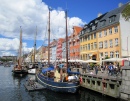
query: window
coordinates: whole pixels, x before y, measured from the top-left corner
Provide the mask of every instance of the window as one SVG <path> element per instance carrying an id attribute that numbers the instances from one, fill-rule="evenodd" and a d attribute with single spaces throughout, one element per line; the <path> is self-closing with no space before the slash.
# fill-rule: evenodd
<path id="1" fill-rule="evenodd" d="M 115 46 L 118 46 L 118 38 L 115 38 Z"/>
<path id="2" fill-rule="evenodd" d="M 102 32 L 99 32 L 99 38 L 103 37 L 102 36 Z"/>
<path id="3" fill-rule="evenodd" d="M 118 31 L 118 27 L 116 25 L 114 28 L 115 33 L 119 32 Z"/>
<path id="4" fill-rule="evenodd" d="M 112 40 L 113 39 L 109 40 L 110 46 L 111 47 L 113 47 L 113 43 Z"/>
<path id="5" fill-rule="evenodd" d="M 108 52 L 105 52 L 105 58 L 108 57 Z"/>
<path id="6" fill-rule="evenodd" d="M 94 42 L 94 49 L 97 49 L 97 44 L 98 43 Z"/>
<path id="7" fill-rule="evenodd" d="M 107 30 L 104 30 L 104 36 L 107 36 Z"/>
<path id="8" fill-rule="evenodd" d="M 103 52 L 100 53 L 100 58 L 104 57 L 103 56 Z"/>
<path id="9" fill-rule="evenodd" d="M 83 46 L 83 52 L 85 49 L 84 44 Z"/>
<path id="10" fill-rule="evenodd" d="M 103 42 L 99 42 L 99 49 L 103 48 Z"/>
<path id="11" fill-rule="evenodd" d="M 82 50 L 82 45 L 80 48 L 81 52 Z"/>
<path id="12" fill-rule="evenodd" d="M 94 26 L 92 26 L 92 30 L 95 30 L 96 27 Z"/>
<path id="13" fill-rule="evenodd" d="M 91 50 L 93 50 L 93 43 L 91 43 Z"/>
<path id="14" fill-rule="evenodd" d="M 90 35 L 88 35 L 88 40 L 90 40 Z"/>
<path id="15" fill-rule="evenodd" d="M 111 23 L 115 21 L 116 16 L 115 15 L 110 17 L 109 18 L 109 23 Z"/>
<path id="16" fill-rule="evenodd" d="M 86 51 L 87 49 L 87 43 L 86 45 Z"/>
<path id="17" fill-rule="evenodd" d="M 94 40 L 96 37 L 96 33 L 94 33 Z"/>
<path id="18" fill-rule="evenodd" d="M 105 40 L 104 43 L 104 48 L 107 48 L 108 47 L 107 40 Z"/>
<path id="19" fill-rule="evenodd" d="M 113 58 L 114 56 L 114 52 L 111 51 L 110 54 L 110 58 Z"/>
<path id="20" fill-rule="evenodd" d="M 109 33 L 111 36 L 112 32 L 112 28 L 109 29 Z"/>
<path id="21" fill-rule="evenodd" d="M 88 50 L 90 50 L 90 44 L 88 44 Z"/>
<path id="22" fill-rule="evenodd" d="M 104 20 L 99 23 L 101 24 L 99 25 L 104 26 L 106 21 Z"/>
<path id="23" fill-rule="evenodd" d="M 115 57 L 118 58 L 119 58 L 119 52 L 117 50 L 115 53 Z"/>
<path id="24" fill-rule="evenodd" d="M 91 36 L 91 41 L 93 38 L 93 33 Z"/>

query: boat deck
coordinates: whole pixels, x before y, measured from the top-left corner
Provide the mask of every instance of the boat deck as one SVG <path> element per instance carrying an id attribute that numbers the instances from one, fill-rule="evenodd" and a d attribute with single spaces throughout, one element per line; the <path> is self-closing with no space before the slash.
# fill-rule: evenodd
<path id="1" fill-rule="evenodd" d="M 46 88 L 37 82 L 33 80 L 28 80 L 24 85 L 27 90 L 29 91 L 33 91 L 45 89 Z"/>

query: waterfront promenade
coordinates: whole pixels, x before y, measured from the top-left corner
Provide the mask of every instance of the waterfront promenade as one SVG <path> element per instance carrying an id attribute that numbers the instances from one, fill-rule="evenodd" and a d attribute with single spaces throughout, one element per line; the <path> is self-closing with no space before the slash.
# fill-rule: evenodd
<path id="1" fill-rule="evenodd" d="M 103 72 L 99 71 L 97 75 L 91 72 L 93 72 L 94 71 L 90 71 L 89 73 L 82 73 L 82 78 L 81 87 L 82 87 L 98 92 L 104 95 L 106 95 L 116 98 L 120 98 L 125 100 L 130 101 L 130 94 L 129 90 L 130 86 L 130 68 L 129 66 L 126 66 L 122 67 L 122 76 L 115 76 L 117 75 L 109 76 L 107 72 L 108 71 Z"/>

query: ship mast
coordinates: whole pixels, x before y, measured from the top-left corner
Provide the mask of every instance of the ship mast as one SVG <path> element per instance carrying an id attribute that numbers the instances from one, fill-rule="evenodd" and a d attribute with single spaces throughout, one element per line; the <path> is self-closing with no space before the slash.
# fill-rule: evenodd
<path id="1" fill-rule="evenodd" d="M 48 31 L 48 64 L 50 64 L 50 11 L 51 9 L 49 7 L 49 18 Z"/>
<path id="2" fill-rule="evenodd" d="M 68 35 L 67 22 L 67 9 L 65 12 L 66 24 L 66 67 L 68 67 Z"/>
<path id="3" fill-rule="evenodd" d="M 20 68 L 21 66 L 21 61 L 22 63 L 21 58 L 22 53 L 21 55 L 22 49 L 22 29 L 20 25 L 20 39 L 19 52 L 19 57 L 18 64 Z"/>
<path id="4" fill-rule="evenodd" d="M 34 62 L 35 64 L 35 60 L 36 48 L 36 41 L 37 29 L 37 25 L 36 28 L 36 32 L 34 38 L 34 55 L 33 53 L 34 57 Z"/>

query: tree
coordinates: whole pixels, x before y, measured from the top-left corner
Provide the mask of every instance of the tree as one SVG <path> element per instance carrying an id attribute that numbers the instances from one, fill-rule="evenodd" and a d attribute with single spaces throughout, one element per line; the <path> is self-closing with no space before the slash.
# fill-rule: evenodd
<path id="1" fill-rule="evenodd" d="M 130 18 L 130 2 L 124 9 L 122 12 L 122 15 L 125 19 L 127 22 Z"/>

